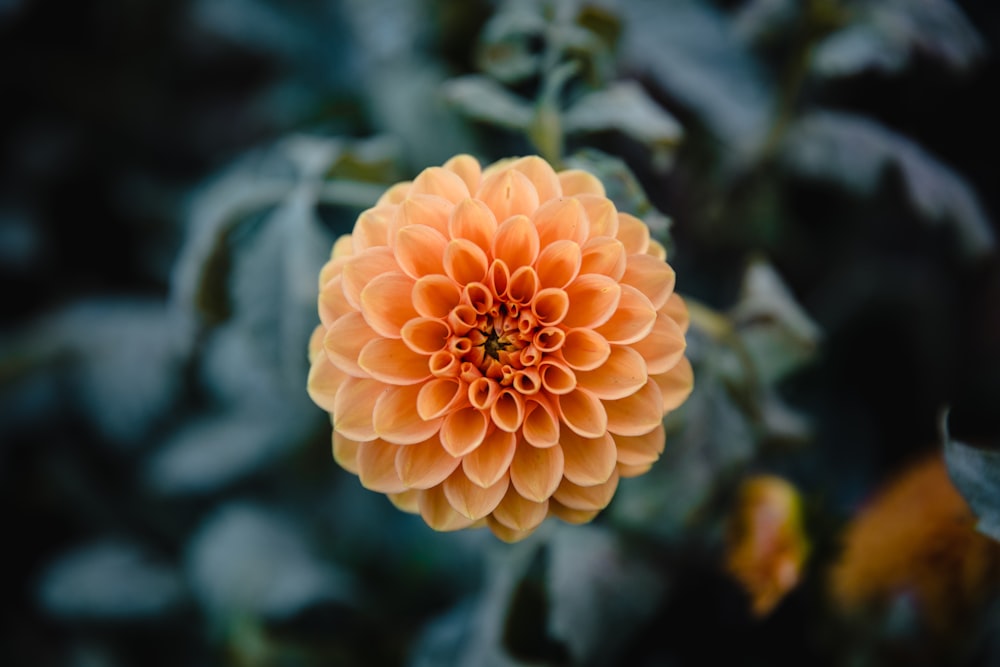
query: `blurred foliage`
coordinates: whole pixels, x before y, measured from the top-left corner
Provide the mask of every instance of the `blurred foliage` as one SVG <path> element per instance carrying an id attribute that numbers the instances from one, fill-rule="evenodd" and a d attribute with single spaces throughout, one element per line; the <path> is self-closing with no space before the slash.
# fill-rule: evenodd
<path id="1" fill-rule="evenodd" d="M 982 596 L 946 634 L 928 635 L 912 591 L 949 580 L 903 582 L 889 603 L 858 618 L 837 605 L 827 584 L 850 522 L 912 460 L 940 450 L 983 535 L 999 538 L 1000 264 L 997 260 L 996 119 L 1000 11 L 987 3 L 940 0 L 459 0 L 366 1 L 185 0 L 174 2 L 12 0 L 0 4 L 0 81 L 8 102 L 0 112 L 0 274 L 6 306 L 0 332 L 0 483 L 14 519 L 8 541 L 0 664 L 11 665 L 702 665 L 990 665 L 1000 663 L 1000 560 L 964 531 L 939 552 L 913 552 L 913 562 L 982 563 Z M 482 531 L 439 535 L 363 488 L 330 461 L 329 427 L 305 394 L 306 343 L 315 319 L 316 277 L 334 239 L 391 184 L 463 151 L 489 161 L 527 152 L 598 174 L 618 208 L 639 214 L 666 248 L 691 312 L 688 353 L 695 370 L 695 393 L 666 423 L 666 451 L 648 474 L 622 482 L 613 504 L 590 526 L 548 525 L 522 544 L 504 546 Z M 741 487 L 762 475 L 779 476 L 796 499 L 795 543 L 812 545 L 765 610 L 726 569 L 727 527 L 740 519 Z M 765 524 L 749 534 L 772 540 L 784 529 Z M 938 416 L 948 406 L 950 427 L 939 433 Z"/>

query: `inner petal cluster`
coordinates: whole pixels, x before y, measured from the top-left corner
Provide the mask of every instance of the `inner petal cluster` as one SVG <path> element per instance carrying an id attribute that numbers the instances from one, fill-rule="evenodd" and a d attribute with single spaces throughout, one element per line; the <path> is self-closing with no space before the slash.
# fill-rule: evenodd
<path id="1" fill-rule="evenodd" d="M 371 489 L 387 493 L 400 508 L 420 513 L 433 528 L 447 530 L 485 523 L 503 540 L 526 537 L 549 513 L 571 522 L 588 521 L 610 501 L 620 477 L 644 473 L 663 449 L 663 414 L 680 404 L 691 390 L 691 369 L 684 356 L 687 309 L 673 290 L 674 276 L 663 251 L 640 220 L 616 210 L 595 177 L 580 171 L 557 172 L 536 156 L 498 163 L 484 170 L 469 156 L 461 156 L 390 189 L 374 207 L 360 215 L 352 234 L 339 240 L 320 276 L 319 324 L 311 342 L 310 395 L 333 416 L 335 459 Z"/>

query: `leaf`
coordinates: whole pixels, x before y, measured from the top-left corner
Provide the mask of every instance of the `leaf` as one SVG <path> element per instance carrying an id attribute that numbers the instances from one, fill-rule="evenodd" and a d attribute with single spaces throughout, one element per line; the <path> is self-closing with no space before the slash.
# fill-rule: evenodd
<path id="1" fill-rule="evenodd" d="M 962 249 L 969 256 L 981 256 L 992 251 L 996 245 L 992 226 L 972 188 L 959 174 L 933 157 L 911 140 L 867 118 L 841 112 L 817 111 L 806 115 L 787 133 L 783 146 L 783 159 L 789 166 L 805 176 L 830 180 L 861 194 L 868 195 L 874 193 L 884 170 L 891 165 L 899 169 L 907 195 L 923 218 L 930 223 L 952 222 L 955 226 Z"/>
<path id="2" fill-rule="evenodd" d="M 524 130 L 532 123 L 534 116 L 533 106 L 528 102 L 508 91 L 499 84 L 485 76 L 469 75 L 447 81 L 443 86 L 443 91 L 448 101 L 464 114 L 476 120 L 515 130 Z"/>
<path id="3" fill-rule="evenodd" d="M 537 74 L 542 66 L 542 57 L 531 49 L 531 40 L 543 38 L 548 26 L 542 11 L 542 3 L 533 2 L 506 1 L 502 3 L 486 24 L 479 37 L 476 61 L 481 70 L 498 81 L 510 84 L 521 82 Z"/>
<path id="4" fill-rule="evenodd" d="M 217 614 L 252 614 L 274 619 L 286 619 L 314 604 L 332 602 L 351 605 L 355 597 L 354 583 L 346 574 L 316 556 L 291 518 L 269 509 L 242 503 L 229 503 L 210 515 L 197 530 L 188 546 L 186 554 L 186 571 L 195 596 L 207 611 Z"/>
<path id="5" fill-rule="evenodd" d="M 900 45 L 889 40 L 885 34 L 870 24 L 861 23 L 849 26 L 832 34 L 820 42 L 814 51 L 811 66 L 814 71 L 827 76 L 848 76 L 860 73 L 870 69 L 887 73 L 895 73 L 901 71 L 908 63 L 907 53 Z"/>
<path id="6" fill-rule="evenodd" d="M 969 504 L 973 512 L 978 518 L 977 528 L 980 532 L 1000 542 L 1000 450 L 975 447 L 950 438 L 947 425 L 947 412 L 941 416 L 940 427 L 944 445 L 945 460 L 951 480 Z"/>
<path id="7" fill-rule="evenodd" d="M 98 541 L 78 547 L 60 557 L 43 571 L 37 593 L 42 607 L 51 615 L 62 618 L 124 621 L 158 617 L 174 609 L 181 600 L 183 593 L 181 580 L 172 568 L 159 563 L 134 543 L 109 539 Z"/>
<path id="8" fill-rule="evenodd" d="M 661 147 L 677 145 L 683 134 L 683 130 L 675 118 L 652 100 L 641 86 L 631 80 L 611 84 L 604 89 L 588 93 L 569 108 L 563 115 L 564 128 L 568 132 L 594 132 L 608 130 L 618 130 L 644 144 Z"/>
<path id="9" fill-rule="evenodd" d="M 771 126 L 774 103 L 773 87 L 753 55 L 739 40 L 731 21 L 725 15 L 708 4 L 689 0 L 662 2 L 658 0 L 634 0 L 620 5 L 625 32 L 622 42 L 624 59 L 649 72 L 658 84 L 691 109 L 737 158 L 749 156 L 759 149 Z"/>

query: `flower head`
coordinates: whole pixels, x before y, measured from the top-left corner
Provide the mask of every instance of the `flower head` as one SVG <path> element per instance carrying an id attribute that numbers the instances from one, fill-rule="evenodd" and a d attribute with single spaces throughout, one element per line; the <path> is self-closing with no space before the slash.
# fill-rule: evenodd
<path id="1" fill-rule="evenodd" d="M 476 160 L 463 154 L 390 188 L 373 207 L 360 215 L 352 233 L 339 239 L 320 275 L 319 324 L 310 342 L 309 395 L 332 415 L 334 458 L 369 489 L 387 494 L 400 509 L 418 513 L 435 530 L 452 530 L 485 523 L 504 541 L 523 539 L 550 514 L 574 523 L 587 522 L 609 503 L 620 479 L 647 471 L 664 446 L 663 416 L 684 401 L 692 388 L 692 369 L 684 356 L 687 310 L 674 291 L 674 273 L 644 222 L 617 210 L 594 175 L 575 170 L 556 172 L 538 156 L 504 161 L 482 169 Z"/>

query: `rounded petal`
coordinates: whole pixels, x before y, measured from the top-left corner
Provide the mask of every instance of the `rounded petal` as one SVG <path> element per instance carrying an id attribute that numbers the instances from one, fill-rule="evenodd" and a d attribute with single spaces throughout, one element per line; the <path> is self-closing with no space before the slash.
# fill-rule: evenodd
<path id="1" fill-rule="evenodd" d="M 667 372 L 662 374 L 651 376 L 658 386 L 662 396 L 662 405 L 664 412 L 673 410 L 680 406 L 692 392 L 694 384 L 693 370 L 689 360 L 682 356 L 674 367 Z"/>
<path id="2" fill-rule="evenodd" d="M 615 435 L 614 439 L 617 449 L 617 461 L 628 466 L 637 466 L 650 465 L 658 459 L 664 450 L 665 440 L 665 430 L 662 422 L 657 428 L 646 434 L 638 436 L 629 436 Z"/>
<path id="3" fill-rule="evenodd" d="M 460 154 L 449 159 L 443 166 L 446 169 L 455 173 L 462 179 L 470 193 L 477 191 L 479 187 L 482 173 L 480 163 L 472 156 L 465 154 Z"/>
<path id="4" fill-rule="evenodd" d="M 611 346 L 603 336 L 589 329 L 574 329 L 566 332 L 565 338 L 560 350 L 561 356 L 568 366 L 574 370 L 591 370 L 598 367 L 605 362 L 610 355 Z"/>
<path id="5" fill-rule="evenodd" d="M 601 236 L 589 239 L 582 249 L 580 274 L 593 273 L 607 276 L 616 281 L 621 280 L 627 267 L 627 257 L 624 245 L 617 239 L 605 236 Z"/>
<path id="6" fill-rule="evenodd" d="M 324 284 L 318 298 L 318 309 L 321 323 L 326 327 L 330 326 L 334 321 L 347 314 L 356 311 L 346 299 L 343 288 L 343 275 L 337 275 Z"/>
<path id="7" fill-rule="evenodd" d="M 471 240 L 461 238 L 450 241 L 444 251 L 444 272 L 453 280 L 460 285 L 466 285 L 470 283 L 483 281 L 489 267 L 489 260 L 485 251 Z"/>
<path id="8" fill-rule="evenodd" d="M 559 416 L 546 398 L 541 395 L 533 399 L 526 401 L 525 416 L 522 428 L 522 434 L 526 442 L 538 448 L 547 448 L 556 445 L 560 442 L 560 435 Z"/>
<path id="9" fill-rule="evenodd" d="M 516 392 L 510 389 L 503 389 L 500 393 L 490 410 L 491 419 L 499 429 L 509 432 L 516 432 L 523 422 L 525 408 L 523 398 Z"/>
<path id="10" fill-rule="evenodd" d="M 447 414 L 441 426 L 440 437 L 444 449 L 454 456 L 461 457 L 478 448 L 485 438 L 489 424 L 489 419 L 483 411 L 473 407 L 466 407 Z"/>
<path id="11" fill-rule="evenodd" d="M 416 384 L 430 378 L 430 373 L 427 356 L 413 351 L 401 340 L 381 338 L 375 338 L 367 343 L 361 351 L 357 362 L 360 367 L 372 377 L 386 383 L 396 385 Z"/>
<path id="12" fill-rule="evenodd" d="M 623 283 L 621 298 L 617 308 L 609 320 L 595 330 L 611 343 L 626 344 L 632 344 L 646 337 L 652 329 L 656 321 L 657 313 L 646 296 L 634 287 Z"/>
<path id="13" fill-rule="evenodd" d="M 466 405 L 467 401 L 467 392 L 465 383 L 457 378 L 433 378 L 422 385 L 418 394 L 416 404 L 417 413 L 423 419 L 429 421 L 442 417 Z"/>
<path id="14" fill-rule="evenodd" d="M 496 218 L 488 206 L 479 200 L 467 199 L 458 203 L 450 217 L 448 225 L 449 237 L 454 240 L 463 239 L 472 242 L 485 252 L 489 252 L 498 226 Z"/>
<path id="15" fill-rule="evenodd" d="M 437 531 L 445 532 L 463 529 L 472 525 L 474 521 L 459 513 L 452 507 L 445 495 L 442 486 L 440 485 L 422 491 L 418 503 L 419 513 L 428 526 Z"/>
<path id="16" fill-rule="evenodd" d="M 538 257 L 540 246 L 539 236 L 535 226 L 531 219 L 523 215 L 517 215 L 507 219 L 498 226 L 491 248 L 493 258 L 503 261 L 512 272 L 522 266 L 531 266 Z"/>
<path id="17" fill-rule="evenodd" d="M 422 442 L 412 445 L 399 447 L 395 459 L 395 469 L 399 478 L 407 488 L 416 489 L 425 489 L 438 485 L 448 478 L 462 462 L 460 458 L 454 457 L 444 450 L 437 435 Z"/>
<path id="18" fill-rule="evenodd" d="M 528 530 L 520 531 L 512 529 L 502 524 L 495 519 L 493 515 L 486 516 L 487 525 L 495 537 L 508 544 L 515 543 L 524 539 L 529 536 L 534 532 L 534 528 Z"/>
<path id="19" fill-rule="evenodd" d="M 546 517 L 548 510 L 548 500 L 541 502 L 531 501 L 521 496 L 511 484 L 504 497 L 491 516 L 502 525 L 517 531 L 530 531 L 536 528 Z"/>
<path id="20" fill-rule="evenodd" d="M 621 297 L 621 286 L 609 277 L 596 274 L 583 274 L 565 289 L 569 299 L 569 309 L 566 317 L 563 321 L 564 326 L 571 328 L 591 328 L 599 326 L 609 320 L 614 313 Z"/>
<path id="21" fill-rule="evenodd" d="M 646 296 L 657 310 L 663 307 L 673 290 L 675 283 L 675 272 L 667 263 L 647 254 L 629 256 L 626 271 L 621 281 L 636 288 Z"/>
<path id="22" fill-rule="evenodd" d="M 398 273 L 400 269 L 391 248 L 382 246 L 370 248 L 358 255 L 353 256 L 345 262 L 341 276 L 344 297 L 353 309 L 361 310 L 361 294 L 364 288 L 375 278 L 384 274 Z"/>
<path id="23" fill-rule="evenodd" d="M 456 469 L 443 485 L 444 494 L 453 508 L 458 512 L 469 519 L 476 520 L 482 519 L 494 510 L 506 494 L 509 484 L 509 477 L 504 475 L 492 485 L 484 488 L 470 481 L 462 469 Z"/>
<path id="24" fill-rule="evenodd" d="M 667 302 L 660 312 L 669 316 L 676 322 L 683 333 L 686 333 L 690 322 L 690 315 L 686 304 L 680 295 L 675 292 L 668 298 Z"/>
<path id="25" fill-rule="evenodd" d="M 617 467 L 619 478 L 630 478 L 639 476 L 644 474 L 650 470 L 653 464 L 631 465 L 619 463 Z"/>
<path id="26" fill-rule="evenodd" d="M 400 330 L 402 341 L 412 351 L 422 355 L 431 355 L 446 348 L 450 337 L 451 331 L 447 324 L 438 319 L 422 317 L 409 320 Z"/>
<path id="27" fill-rule="evenodd" d="M 539 278 L 539 284 L 544 288 L 562 288 L 571 283 L 579 274 L 582 261 L 582 253 L 580 245 L 570 240 L 559 240 L 543 246 L 536 261 L 535 268 Z"/>
<path id="28" fill-rule="evenodd" d="M 617 489 L 619 478 L 617 469 L 606 482 L 591 486 L 581 486 L 574 484 L 567 479 L 563 480 L 553 495 L 554 499 L 566 507 L 577 510 L 586 511 L 598 511 L 603 509 L 609 504 Z"/>
<path id="29" fill-rule="evenodd" d="M 350 473 L 357 475 L 358 471 L 357 454 L 362 443 L 350 439 L 337 431 L 333 431 L 332 438 L 332 452 L 335 462 Z"/>
<path id="30" fill-rule="evenodd" d="M 619 228 L 618 213 L 612 201 L 605 196 L 585 195 L 577 196 L 586 213 L 590 224 L 588 237 L 616 237 Z"/>
<path id="31" fill-rule="evenodd" d="M 576 374 L 565 364 L 555 358 L 548 358 L 539 364 L 539 376 L 543 389 L 550 394 L 559 395 L 571 392 L 577 385 Z"/>
<path id="32" fill-rule="evenodd" d="M 516 169 L 528 177 L 535 187 L 540 203 L 562 196 L 562 189 L 559 179 L 550 164 L 545 160 L 537 156 L 526 156 L 516 160 L 510 164 L 510 169 Z"/>
<path id="33" fill-rule="evenodd" d="M 535 297 L 538 290 L 538 278 L 534 269 L 530 266 L 521 266 L 510 276 L 510 280 L 507 288 L 507 296 L 509 300 L 522 305 L 527 305 L 531 303 Z"/>
<path id="34" fill-rule="evenodd" d="M 396 211 L 396 205 L 382 205 L 366 210 L 360 214 L 351 234 L 352 244 L 352 254 L 358 254 L 371 247 L 387 246 L 389 242 L 388 237 L 389 224 Z"/>
<path id="35" fill-rule="evenodd" d="M 483 488 L 494 486 L 508 471 L 515 452 L 517 439 L 514 434 L 496 428 L 488 433 L 479 447 L 465 456 L 462 461 L 462 466 L 466 476 L 471 482 Z"/>
<path id="36" fill-rule="evenodd" d="M 590 226 L 584 207 L 577 198 L 562 198 L 549 201 L 536 210 L 532 216 L 541 244 L 546 246 L 561 240 L 566 240 L 580 245 L 588 238 Z"/>
<path id="37" fill-rule="evenodd" d="M 439 319 L 444 318 L 460 303 L 461 295 L 461 288 L 451 279 L 442 275 L 429 275 L 421 278 L 413 284 L 410 297 L 415 311 L 422 317 Z"/>
<path id="38" fill-rule="evenodd" d="M 358 449 L 357 456 L 358 475 L 362 485 L 367 489 L 383 493 L 396 493 L 404 491 L 406 488 L 396 471 L 395 462 L 397 452 L 402 448 L 399 446 L 376 439 L 372 441 L 361 443 Z"/>
<path id="39" fill-rule="evenodd" d="M 544 326 L 536 332 L 532 339 L 532 343 L 536 349 L 543 353 L 555 352 L 563 347 L 566 337 L 566 332 L 562 328 L 554 326 Z"/>
<path id="40" fill-rule="evenodd" d="M 623 213 L 618 213 L 618 232 L 615 237 L 622 242 L 628 255 L 639 254 L 646 254 L 650 239 L 649 227 L 643 222 L 631 214 Z"/>
<path id="41" fill-rule="evenodd" d="M 589 194 L 598 195 L 603 197 L 606 193 L 603 185 L 597 177 L 590 173 L 582 170 L 574 169 L 559 171 L 557 175 L 561 186 L 563 196 L 570 196 L 584 194 Z"/>
<path id="42" fill-rule="evenodd" d="M 334 412 L 335 400 L 339 388 L 346 380 L 348 376 L 329 361 L 326 354 L 322 352 L 316 356 L 311 365 L 307 381 L 307 390 L 312 400 L 320 407 L 329 412 Z"/>
<path id="43" fill-rule="evenodd" d="M 348 438 L 361 442 L 373 440 L 378 436 L 373 427 L 372 415 L 377 401 L 388 388 L 385 384 L 372 379 L 349 377 L 341 384 L 335 397 L 333 415 L 334 428 Z"/>
<path id="44" fill-rule="evenodd" d="M 411 181 L 403 181 L 391 186 L 378 200 L 376 204 L 378 206 L 401 203 L 406 197 L 410 189 Z"/>
<path id="45" fill-rule="evenodd" d="M 390 338 L 401 338 L 400 330 L 407 321 L 418 316 L 411 301 L 414 282 L 411 278 L 401 273 L 387 273 L 375 277 L 361 292 L 361 312 L 369 326 L 383 336 Z"/>
<path id="46" fill-rule="evenodd" d="M 559 445 L 543 448 L 534 447 L 524 442 L 519 442 L 510 469 L 511 482 L 519 495 L 528 500 L 540 503 L 548 499 L 559 485 L 563 476 L 564 458 L 562 449 Z"/>
<path id="47" fill-rule="evenodd" d="M 375 435 L 389 442 L 402 445 L 413 444 L 426 440 L 440 429 L 441 419 L 423 420 L 418 413 L 416 405 L 421 386 L 416 384 L 407 386 L 389 387 L 380 395 L 375 403 L 370 417 Z"/>
<path id="48" fill-rule="evenodd" d="M 571 432 L 563 434 L 560 442 L 564 457 L 564 465 L 563 476 L 573 484 L 584 487 L 602 484 L 608 481 L 616 470 L 617 458 L 615 442 L 608 432 L 597 438 L 583 438 Z"/>
<path id="49" fill-rule="evenodd" d="M 409 489 L 400 493 L 391 493 L 386 495 L 397 509 L 410 514 L 419 514 L 419 500 L 423 493 L 421 490 L 413 489 Z"/>
<path id="50" fill-rule="evenodd" d="M 607 361 L 596 369 L 589 371 L 577 371 L 576 376 L 577 384 L 591 392 L 600 399 L 616 400 L 632 395 L 646 384 L 647 374 L 645 361 L 639 353 L 626 346 L 613 345 Z"/>
<path id="51" fill-rule="evenodd" d="M 469 187 L 460 175 L 449 169 L 440 167 L 429 167 L 420 173 L 413 181 L 410 191 L 410 195 L 422 194 L 439 196 L 451 202 L 456 203 L 470 196 Z"/>
<path id="52" fill-rule="evenodd" d="M 549 510 L 550 514 L 569 524 L 578 525 L 588 523 L 594 519 L 600 512 L 599 510 L 589 511 L 571 509 L 560 503 L 554 497 L 549 499 Z"/>
<path id="53" fill-rule="evenodd" d="M 446 248 L 449 242 L 441 232 L 428 226 L 419 224 L 415 224 L 402 228 L 397 234 L 395 242 L 395 253 L 397 262 L 402 270 L 413 279 L 418 279 L 424 276 L 444 273 L 443 262 Z"/>
<path id="54" fill-rule="evenodd" d="M 410 225 L 416 224 L 429 226 L 443 234 L 447 234 L 448 222 L 454 207 L 453 203 L 442 197 L 431 195 L 421 194 L 411 195 L 401 202 L 389 224 L 388 235 L 390 245 L 394 244 L 400 230 Z"/>
<path id="55" fill-rule="evenodd" d="M 539 207 L 539 198 L 537 190 L 529 178 L 519 171 L 512 169 L 507 169 L 489 175 L 485 177 L 475 197 L 487 204 L 494 214 L 497 220 L 502 221 L 516 215 L 529 215 Z"/>
<path id="56" fill-rule="evenodd" d="M 537 293 L 531 303 L 531 310 L 541 326 L 553 326 L 563 322 L 569 310 L 569 298 L 564 290 L 557 288 L 544 288 Z"/>
<path id="57" fill-rule="evenodd" d="M 337 320 L 328 328 L 324 337 L 323 343 L 326 354 L 330 361 L 343 372 L 356 377 L 367 377 L 370 375 L 357 363 L 361 351 L 368 343 L 381 338 L 367 323 L 359 312 L 354 311 Z"/>
<path id="58" fill-rule="evenodd" d="M 677 365 L 686 348 L 686 341 L 680 328 L 672 318 L 660 312 L 657 316 L 653 327 L 649 334 L 641 340 L 630 346 L 645 358 L 648 374 L 653 375 L 664 373 Z"/>
<path id="59" fill-rule="evenodd" d="M 607 430 L 616 435 L 636 436 L 648 433 L 661 424 L 664 413 L 662 395 L 656 382 L 651 377 L 643 387 L 630 396 L 617 400 L 602 401 L 607 414 Z"/>
<path id="60" fill-rule="evenodd" d="M 593 393 L 578 387 L 572 391 L 558 397 L 558 403 L 561 419 L 572 431 L 583 437 L 594 438 L 602 436 L 608 429 L 608 416 L 602 403 Z"/>

